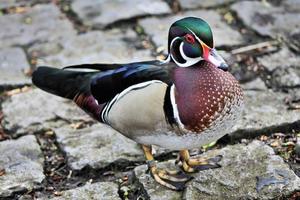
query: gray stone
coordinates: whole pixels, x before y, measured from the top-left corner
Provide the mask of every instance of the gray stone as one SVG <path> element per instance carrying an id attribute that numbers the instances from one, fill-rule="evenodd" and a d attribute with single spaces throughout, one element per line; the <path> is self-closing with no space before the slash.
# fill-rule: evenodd
<path id="1" fill-rule="evenodd" d="M 254 141 L 247 145 L 241 144 L 226 147 L 219 150 L 210 151 L 203 156 L 212 157 L 218 155 L 224 156 L 220 163 L 222 167 L 217 169 L 212 169 L 200 172 L 195 175 L 193 180 L 187 184 L 186 190 L 184 194 L 183 199 L 237 199 L 277 199 L 290 196 L 295 191 L 299 190 L 300 186 L 300 180 L 284 161 L 281 157 L 275 154 L 272 148 L 259 141 Z"/>
<path id="2" fill-rule="evenodd" d="M 275 69 L 271 76 L 271 80 L 272 86 L 278 87 L 281 88 L 289 88 L 300 87 L 300 64 L 299 67 L 288 67 L 290 68 L 282 67 Z"/>
<path id="3" fill-rule="evenodd" d="M 26 84 L 31 83 L 31 82 L 28 77 L 25 76 L 24 72 L 30 68 L 30 66 L 26 58 L 26 56 L 23 50 L 19 48 L 8 48 L 6 49 L 0 49 L 0 85 L 4 86 L 17 85 Z"/>
<path id="4" fill-rule="evenodd" d="M 134 172 L 139 181 L 143 186 L 151 200 L 181 200 L 182 198 L 182 192 L 173 191 L 169 189 L 167 189 L 163 186 L 157 183 L 150 174 L 151 173 L 147 172 L 148 168 L 147 165 L 143 165 L 136 167 L 134 170 Z M 164 168 L 172 170 L 177 170 L 179 169 L 175 167 L 174 160 L 158 163 L 158 168 Z"/>
<path id="5" fill-rule="evenodd" d="M 258 1 L 240 1 L 231 6 L 231 7 L 238 15 L 245 24 L 254 30 L 258 33 L 264 36 L 270 36 L 275 38 L 279 35 L 288 37 L 289 33 L 295 30 L 299 30 L 300 26 L 299 24 L 300 18 L 300 14 L 297 10 L 294 12 L 287 12 L 284 6 L 279 7 L 273 6 L 266 2 Z"/>
<path id="6" fill-rule="evenodd" d="M 300 57 L 291 51 L 286 47 L 282 47 L 278 52 L 263 56 L 257 58 L 258 62 L 268 69 L 267 70 L 271 72 L 275 70 L 277 68 L 282 67 L 287 68 L 293 66 L 298 66 L 299 69 L 300 67 Z"/>
<path id="7" fill-rule="evenodd" d="M 53 124 L 47 125 L 51 120 L 55 122 L 57 118 L 61 118 L 68 121 L 81 120 L 88 121 L 92 119 L 74 104 L 76 103 L 71 103 L 71 101 L 46 93 L 39 89 L 34 89 L 27 92 L 14 95 L 9 99 L 3 103 L 4 120 L 3 124 L 6 129 L 13 130 L 20 134 L 35 131 L 39 128 L 52 128 Z"/>
<path id="8" fill-rule="evenodd" d="M 295 51 L 300 52 L 300 30 L 296 30 L 298 31 L 291 32 L 289 41 L 290 41 L 290 44 L 289 44 Z"/>
<path id="9" fill-rule="evenodd" d="M 202 8 L 212 7 L 219 6 L 230 3 L 235 1 L 237 0 L 179 0 L 181 7 L 185 9 Z"/>
<path id="10" fill-rule="evenodd" d="M 296 87 L 300 86 L 300 57 L 296 54 L 291 51 L 286 47 L 284 45 L 278 52 L 260 57 L 257 58 L 259 63 L 263 65 L 270 73 L 271 71 L 271 82 L 273 87 L 281 87 L 285 88 L 292 87 Z"/>
<path id="11" fill-rule="evenodd" d="M 245 90 L 259 90 L 264 91 L 262 90 L 267 90 L 267 88 L 265 84 L 261 78 L 258 77 L 253 80 L 244 84 L 242 84 L 242 88 Z"/>
<path id="12" fill-rule="evenodd" d="M 282 2 L 283 6 L 285 7 L 287 11 L 292 12 L 299 12 L 300 10 L 300 1 L 298 0 L 286 0 Z"/>
<path id="13" fill-rule="evenodd" d="M 300 90 L 299 88 L 296 88 L 288 90 L 289 96 L 288 95 L 288 100 L 289 100 L 296 103 L 296 102 L 300 102 Z"/>
<path id="14" fill-rule="evenodd" d="M 40 2 L 44 3 L 45 2 L 49 2 L 49 0 L 1 0 L 0 5 L 0 9 L 5 9 L 18 6 L 28 6 L 34 4 L 32 3 Z"/>
<path id="15" fill-rule="evenodd" d="M 113 1 L 107 0 L 87 0 L 83 1 L 79 0 L 74 0 L 71 6 L 74 11 L 79 17 L 83 22 L 86 25 L 90 26 L 103 27 L 120 20 L 124 20 L 140 16 L 151 15 L 164 14 L 172 12 L 167 3 L 161 0 L 143 0 L 145 1 L 133 0 L 128 1 L 118 0 Z"/>
<path id="16" fill-rule="evenodd" d="M 28 194 L 24 194 L 26 195 L 18 196 L 18 200 L 32 200 L 32 196 Z"/>
<path id="17" fill-rule="evenodd" d="M 215 43 L 216 47 L 225 45 L 228 46 L 241 44 L 243 43 L 243 39 L 240 33 L 230 28 L 226 23 L 222 21 L 221 16 L 215 11 L 209 10 L 198 10 L 194 11 L 191 11 L 180 14 L 173 16 L 161 18 L 157 18 L 153 17 L 139 20 L 139 25 L 144 29 L 145 33 L 149 35 L 156 46 L 157 47 L 165 47 L 165 54 L 167 50 L 168 36 L 168 32 L 169 28 L 173 22 L 182 18 L 190 16 L 200 17 L 207 21 L 210 25 L 212 29 L 214 36 Z"/>
<path id="18" fill-rule="evenodd" d="M 97 182 L 99 183 L 94 183 L 92 184 L 88 183 L 84 186 L 69 190 L 63 192 L 61 196 L 52 198 L 46 197 L 48 198 L 42 198 L 40 199 L 63 200 L 80 200 L 84 199 L 89 200 L 95 199 L 104 200 L 116 200 L 121 199 L 118 194 L 118 185 L 112 182 Z"/>
<path id="19" fill-rule="evenodd" d="M 115 29 L 113 30 L 104 32 L 96 31 L 91 32 L 77 36 L 71 36 L 65 39 L 50 43 L 37 44 L 29 49 L 30 54 L 34 54 L 38 56 L 37 65 L 44 65 L 61 66 L 74 65 L 84 63 L 123 63 L 153 59 L 150 50 L 137 50 L 124 41 L 126 40 L 133 41 L 137 41 L 137 35 L 131 29 L 124 32 Z"/>
<path id="20" fill-rule="evenodd" d="M 10 14 L 1 16 L 0 19 L 1 29 L 6 31 L 0 31 L 0 41 L 1 39 L 0 47 L 5 47 L 15 45 L 27 45 L 34 42 L 41 41 L 52 41 L 61 38 L 70 36 L 76 34 L 76 31 L 74 30 L 72 25 L 54 4 L 46 4 L 44 5 L 37 5 L 33 7 L 28 7 L 25 13 Z"/>
<path id="21" fill-rule="evenodd" d="M 32 190 L 36 186 L 42 182 L 45 177 L 43 173 L 43 163 L 44 161 L 42 153 L 38 144 L 34 136 L 32 135 L 28 135 L 20 138 L 16 140 L 8 140 L 0 142 L 0 168 L 5 170 L 5 174 L 0 177 L 0 198 L 10 196 L 12 193 L 20 191 Z"/>
<path id="22" fill-rule="evenodd" d="M 89 166 L 96 169 L 103 168 L 115 162 L 130 161 L 143 161 L 144 159 L 143 153 L 140 146 L 136 143 L 120 134 L 109 127 L 105 125 L 99 123 L 90 127 L 78 130 L 74 130 L 69 127 L 63 127 L 55 129 L 55 132 L 57 136 L 57 140 L 66 154 L 68 158 L 68 162 L 72 169 L 76 170 L 80 170 L 86 166 Z"/>
<path id="23" fill-rule="evenodd" d="M 0 3 L 0 9 L 4 9 L 16 6 L 25 5 L 23 4 L 21 3 L 30 3 L 31 1 L 32 0 L 22 1 L 20 2 L 16 0 L 2 0 Z"/>
<path id="24" fill-rule="evenodd" d="M 250 130 L 254 131 L 263 129 L 267 127 L 277 127 L 284 124 L 286 125 L 291 124 L 296 122 L 300 122 L 300 116 L 298 110 L 288 110 L 288 106 L 284 102 L 285 97 L 286 99 L 287 94 L 282 93 L 278 92 L 273 92 L 270 90 L 254 91 L 256 90 L 245 90 L 245 106 L 241 117 L 231 131 L 242 130 Z"/>

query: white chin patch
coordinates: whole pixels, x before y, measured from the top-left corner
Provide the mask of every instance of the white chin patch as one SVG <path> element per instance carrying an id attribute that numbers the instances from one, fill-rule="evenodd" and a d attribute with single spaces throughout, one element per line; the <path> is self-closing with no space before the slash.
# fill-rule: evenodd
<path id="1" fill-rule="evenodd" d="M 182 63 L 177 61 L 172 54 L 173 53 L 170 53 L 171 57 L 174 61 L 179 67 L 189 67 L 197 63 L 202 60 L 204 59 L 201 57 L 193 58 L 189 58 L 191 57 L 186 56 L 183 50 L 183 46 L 184 44 L 182 41 L 179 48 L 179 53 L 180 51 L 181 57 L 187 62 Z M 170 50 L 172 47 L 172 45 L 175 40 L 179 38 L 177 37 L 173 39 L 170 45 Z"/>

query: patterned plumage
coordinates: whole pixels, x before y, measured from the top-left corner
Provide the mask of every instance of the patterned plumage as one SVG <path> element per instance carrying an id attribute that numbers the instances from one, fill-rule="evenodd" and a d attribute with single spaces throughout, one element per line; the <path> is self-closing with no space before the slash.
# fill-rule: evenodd
<path id="1" fill-rule="evenodd" d="M 221 158 L 195 160 L 190 158 L 187 149 L 196 148 L 216 140 L 226 134 L 230 129 L 238 116 L 243 103 L 242 91 L 237 81 L 227 70 L 228 66 L 213 47 L 214 45 L 212 32 L 208 24 L 202 19 L 190 17 L 176 21 L 171 27 L 169 33 L 169 54 L 166 61 L 153 61 L 122 64 L 86 64 L 66 67 L 65 69 L 59 69 L 47 67 L 39 67 L 33 74 L 33 83 L 42 89 L 59 96 L 71 99 L 80 107 L 98 121 L 107 124 L 127 137 L 143 145 L 146 157 L 149 163 L 150 170 L 154 178 L 160 183 L 172 189 L 180 190 L 189 178 L 157 169 L 151 153 L 151 145 L 158 145 L 169 149 L 180 150 L 181 161 L 184 171 L 191 172 L 200 169 L 219 167 L 217 163 Z M 78 71 L 78 69 L 92 69 L 95 71 Z"/>

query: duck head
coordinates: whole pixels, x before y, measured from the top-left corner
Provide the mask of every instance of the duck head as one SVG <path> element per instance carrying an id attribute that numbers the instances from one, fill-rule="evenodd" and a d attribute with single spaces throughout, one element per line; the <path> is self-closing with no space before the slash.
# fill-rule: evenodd
<path id="1" fill-rule="evenodd" d="M 223 58 L 219 55 L 214 47 L 214 44 L 212 30 L 207 22 L 199 18 L 192 17 L 188 17 L 179 20 L 173 23 L 169 29 L 168 44 L 168 50 L 169 54 L 168 58 L 175 62 L 179 67 L 188 67 L 192 66 L 196 64 L 202 60 L 206 60 L 222 70 L 227 71 L 228 67 Z"/>

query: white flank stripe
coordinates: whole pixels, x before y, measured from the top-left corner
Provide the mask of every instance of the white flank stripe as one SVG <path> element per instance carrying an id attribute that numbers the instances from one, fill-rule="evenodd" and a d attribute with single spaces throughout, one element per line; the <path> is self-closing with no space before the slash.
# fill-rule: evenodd
<path id="1" fill-rule="evenodd" d="M 181 129 L 186 130 L 180 119 L 178 110 L 175 98 L 175 88 L 174 83 L 171 87 L 170 92 L 170 97 L 173 110 L 174 117 L 176 121 L 180 127 Z"/>
<path id="2" fill-rule="evenodd" d="M 115 96 L 104 108 L 101 114 L 102 121 L 108 124 L 109 124 L 108 117 L 109 111 L 114 104 L 118 102 L 119 98 L 120 100 L 121 98 L 132 90 L 134 89 L 141 88 L 145 87 L 153 83 L 164 83 L 161 81 L 157 80 L 154 80 L 150 81 L 144 82 L 137 84 L 133 85 L 127 88 L 120 93 L 116 95 Z M 133 101 L 132 103 L 134 103 Z"/>

